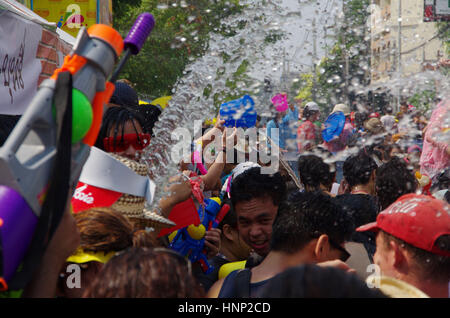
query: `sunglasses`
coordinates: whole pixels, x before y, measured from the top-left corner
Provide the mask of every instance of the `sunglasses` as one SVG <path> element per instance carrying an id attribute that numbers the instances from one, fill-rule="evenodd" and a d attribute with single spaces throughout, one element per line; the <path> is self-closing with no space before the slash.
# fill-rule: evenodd
<path id="1" fill-rule="evenodd" d="M 330 245 L 341 252 L 342 253 L 340 259 L 341 261 L 345 262 L 350 258 L 351 254 L 344 248 L 340 245 L 335 242 L 334 240 L 330 239 L 329 238 Z"/>
<path id="2" fill-rule="evenodd" d="M 103 140 L 105 151 L 110 152 L 122 152 L 128 149 L 130 145 L 137 150 L 141 150 L 150 144 L 151 137 L 150 134 L 145 134 L 142 133 L 138 134 L 126 134 L 119 137 L 105 137 Z"/>

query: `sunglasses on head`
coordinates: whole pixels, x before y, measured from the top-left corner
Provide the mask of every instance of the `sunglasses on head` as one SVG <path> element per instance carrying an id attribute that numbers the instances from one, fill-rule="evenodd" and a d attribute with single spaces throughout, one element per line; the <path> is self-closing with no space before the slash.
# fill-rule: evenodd
<path id="1" fill-rule="evenodd" d="M 139 134 L 126 134 L 121 136 L 113 137 L 105 137 L 103 141 L 104 147 L 107 152 L 121 152 L 127 150 L 130 145 L 137 150 L 141 150 L 150 144 L 151 137 L 150 134 L 145 134 L 141 133 Z"/>
<path id="2" fill-rule="evenodd" d="M 351 254 L 344 248 L 340 245 L 335 242 L 334 240 L 330 239 L 329 240 L 330 245 L 336 249 L 338 249 L 341 253 L 341 255 L 340 260 L 344 262 L 345 262 L 350 258 Z"/>

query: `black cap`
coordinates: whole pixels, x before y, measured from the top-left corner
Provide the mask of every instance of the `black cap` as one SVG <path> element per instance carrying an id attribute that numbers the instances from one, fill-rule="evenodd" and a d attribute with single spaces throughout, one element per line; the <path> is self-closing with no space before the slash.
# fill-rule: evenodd
<path id="1" fill-rule="evenodd" d="M 110 100 L 110 103 L 116 104 L 118 105 L 132 107 L 136 107 L 139 105 L 139 101 L 138 96 L 135 90 L 124 82 L 116 82 L 115 85 L 115 89 L 113 94 Z"/>

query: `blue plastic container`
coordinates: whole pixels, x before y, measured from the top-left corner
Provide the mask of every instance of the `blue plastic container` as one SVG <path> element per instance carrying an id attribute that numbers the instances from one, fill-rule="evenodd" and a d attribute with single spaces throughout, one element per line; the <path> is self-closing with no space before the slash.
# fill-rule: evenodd
<path id="1" fill-rule="evenodd" d="M 235 127 L 250 128 L 255 126 L 257 115 L 256 111 L 254 109 L 254 101 L 249 95 L 245 95 L 241 98 L 224 103 L 220 106 L 220 118 L 225 120 L 225 127 Z"/>

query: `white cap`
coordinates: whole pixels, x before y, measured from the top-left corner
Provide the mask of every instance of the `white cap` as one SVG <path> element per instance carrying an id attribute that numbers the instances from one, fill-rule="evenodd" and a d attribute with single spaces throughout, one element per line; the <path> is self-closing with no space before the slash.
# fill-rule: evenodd
<path id="1" fill-rule="evenodd" d="M 313 101 L 309 102 L 305 105 L 305 108 L 308 108 L 309 110 L 316 111 L 320 111 L 319 107 L 318 107 L 317 103 L 316 103 Z"/>
<path id="2" fill-rule="evenodd" d="M 253 162 L 244 162 L 239 164 L 232 170 L 232 174 L 233 178 L 235 178 L 247 170 L 254 167 L 262 167 L 258 164 Z"/>
<path id="3" fill-rule="evenodd" d="M 350 115 L 350 110 L 348 106 L 344 104 L 338 104 L 336 105 L 335 105 L 332 112 L 331 113 L 339 112 L 339 111 L 344 113 L 345 117 L 346 116 Z"/>

